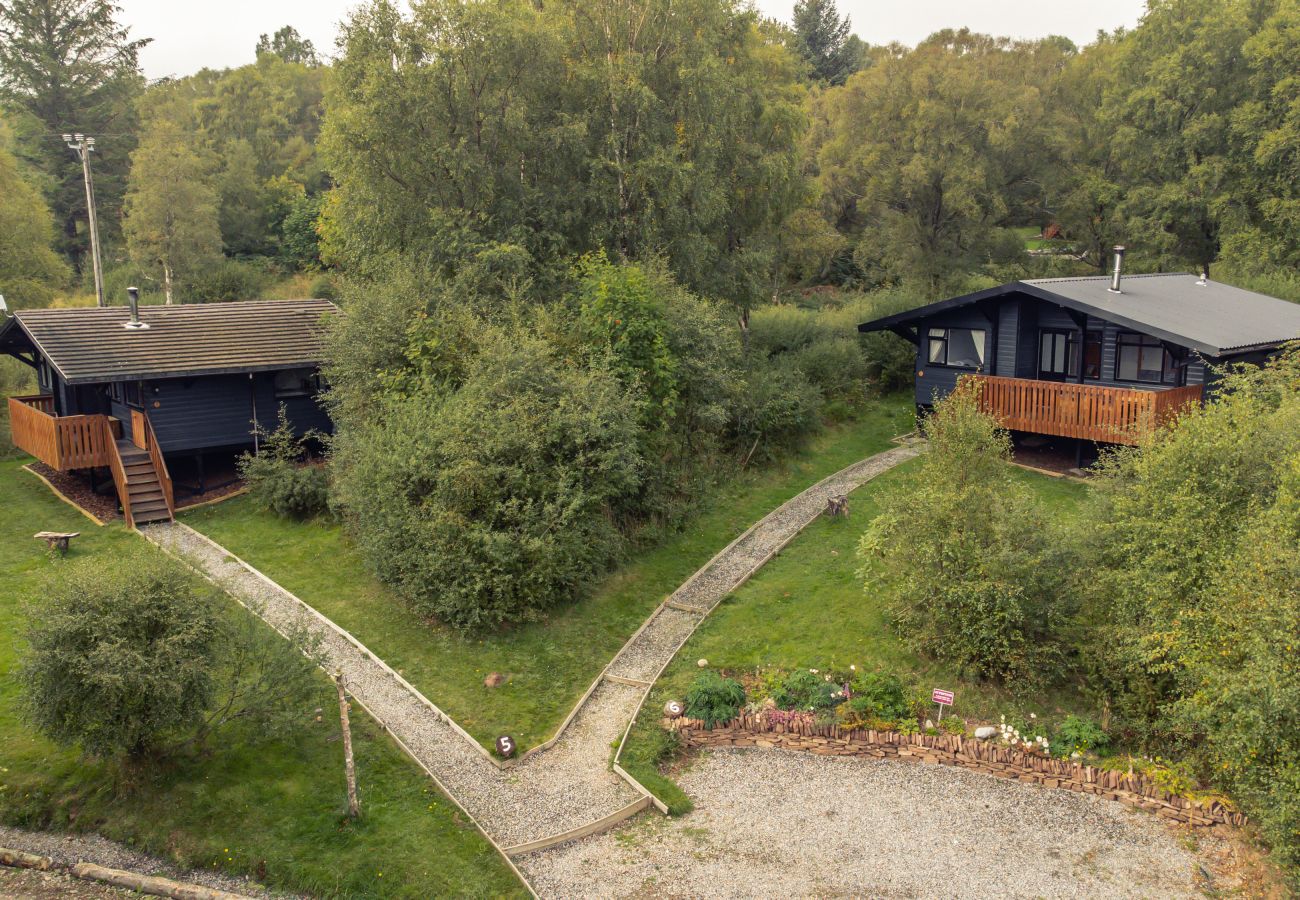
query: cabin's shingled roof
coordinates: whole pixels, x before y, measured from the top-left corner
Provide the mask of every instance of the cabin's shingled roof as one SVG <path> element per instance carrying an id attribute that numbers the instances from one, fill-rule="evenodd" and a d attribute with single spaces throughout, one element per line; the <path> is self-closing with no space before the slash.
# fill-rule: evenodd
<path id="1" fill-rule="evenodd" d="M 20 310 L 0 328 L 0 343 L 17 337 L 11 331 L 19 327 L 69 384 L 278 370 L 317 365 L 323 361 L 323 319 L 339 311 L 327 300 L 285 300 L 140 307 L 140 317 L 150 328 L 134 330 L 123 327 L 130 317 L 127 306 Z"/>
<path id="2" fill-rule="evenodd" d="M 1120 294 L 1109 293 L 1110 276 L 1043 279 L 1029 279 L 943 301 L 859 325 L 859 331 L 877 331 L 905 325 L 927 315 L 1010 294 L 1023 293 L 1199 351 L 1207 356 L 1218 357 L 1259 349 L 1269 349 L 1300 338 L 1300 305 L 1214 281 L 1199 285 L 1197 275 L 1179 273 L 1124 275 Z"/>

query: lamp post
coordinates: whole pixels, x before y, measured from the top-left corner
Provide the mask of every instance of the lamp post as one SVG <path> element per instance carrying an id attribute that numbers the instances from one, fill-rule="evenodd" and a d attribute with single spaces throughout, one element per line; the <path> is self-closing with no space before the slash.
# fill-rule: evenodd
<path id="1" fill-rule="evenodd" d="M 68 147 L 74 150 L 82 163 L 88 214 L 88 221 L 97 303 L 100 308 L 105 305 L 96 210 L 92 177 L 89 162 L 89 155 L 95 149 L 95 138 L 78 134 L 63 134 L 62 137 Z"/>

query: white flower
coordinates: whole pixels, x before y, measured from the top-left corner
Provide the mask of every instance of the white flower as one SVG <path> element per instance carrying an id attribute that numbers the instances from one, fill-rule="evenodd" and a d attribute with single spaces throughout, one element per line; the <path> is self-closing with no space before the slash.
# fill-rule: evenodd
<path id="1" fill-rule="evenodd" d="M 813 674 L 818 674 L 819 670 L 815 668 L 811 668 L 810 670 L 809 668 L 809 672 Z"/>
<path id="2" fill-rule="evenodd" d="M 856 666 L 851 664 L 850 666 L 850 670 L 852 671 L 856 671 Z"/>
<path id="3" fill-rule="evenodd" d="M 1036 714 L 1032 713 L 1030 713 L 1030 718 L 1032 719 L 1036 719 Z"/>

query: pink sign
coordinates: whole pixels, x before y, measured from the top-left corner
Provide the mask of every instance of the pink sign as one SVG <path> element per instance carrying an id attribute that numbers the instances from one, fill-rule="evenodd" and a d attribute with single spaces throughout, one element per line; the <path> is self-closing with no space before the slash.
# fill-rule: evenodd
<path id="1" fill-rule="evenodd" d="M 941 705 L 952 705 L 954 700 L 954 692 L 935 688 L 932 692 L 932 701 Z"/>

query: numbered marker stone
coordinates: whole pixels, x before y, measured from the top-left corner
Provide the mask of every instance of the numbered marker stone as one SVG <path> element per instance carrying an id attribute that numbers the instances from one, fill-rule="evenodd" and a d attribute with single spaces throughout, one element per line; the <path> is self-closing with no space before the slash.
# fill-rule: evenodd
<path id="1" fill-rule="evenodd" d="M 684 706 L 681 701 L 671 700 L 666 703 L 664 709 L 665 715 L 669 718 L 676 718 L 681 716 L 684 712 Z"/>
<path id="2" fill-rule="evenodd" d="M 495 745 L 498 753 L 502 758 L 508 759 L 514 756 L 516 745 L 514 739 L 510 736 L 504 735 L 497 738 Z"/>

